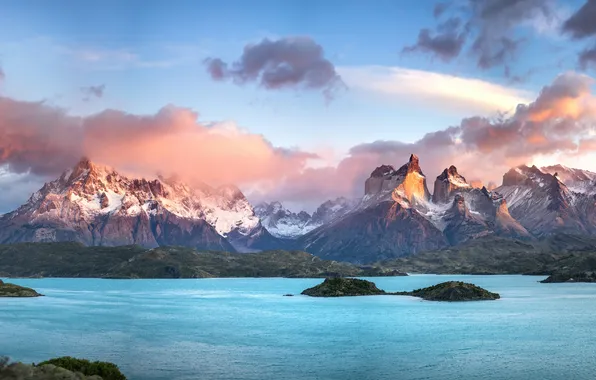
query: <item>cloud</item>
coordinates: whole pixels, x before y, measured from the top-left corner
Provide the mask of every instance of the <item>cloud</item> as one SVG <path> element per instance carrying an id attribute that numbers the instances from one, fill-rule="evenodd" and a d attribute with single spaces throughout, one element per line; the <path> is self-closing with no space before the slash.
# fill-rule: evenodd
<path id="1" fill-rule="evenodd" d="M 214 80 L 222 80 L 231 79 L 234 83 L 241 85 L 251 82 L 258 82 L 260 86 L 268 90 L 274 90 L 286 88 L 297 88 L 315 90 L 322 90 L 327 100 L 332 99 L 335 93 L 345 87 L 333 64 L 325 58 L 323 48 L 309 37 L 287 37 L 276 40 L 264 39 L 259 43 L 246 45 L 240 59 L 229 65 L 219 58 L 207 58 L 204 62 L 208 72 Z"/>
<path id="2" fill-rule="evenodd" d="M 416 100 L 422 103 L 449 109 L 458 108 L 466 112 L 490 113 L 515 110 L 516 106 L 521 103 L 528 103 L 533 96 L 528 92 L 473 78 L 467 78 L 433 72 L 394 67 L 370 66 L 368 67 L 341 67 L 337 69 L 348 85 L 352 88 L 375 92 L 387 96 L 394 96 L 399 102 Z"/>
<path id="3" fill-rule="evenodd" d="M 28 196 L 39 189 L 47 178 L 41 177 L 27 173 L 17 174 L 9 172 L 7 167 L 0 167 L 0 192 L 2 195 L 0 198 L 0 214 L 14 210 L 24 202 Z"/>
<path id="4" fill-rule="evenodd" d="M 563 30 L 571 35 L 573 38 L 580 39 L 595 35 L 596 35 L 596 0 L 587 0 L 585 4 L 574 13 L 563 25 Z"/>
<path id="5" fill-rule="evenodd" d="M 596 67 L 596 0 L 587 0 L 585 4 L 581 7 L 565 21 L 562 28 L 564 32 L 570 34 L 573 39 L 579 40 L 588 38 L 592 38 L 594 40 L 592 46 L 583 50 L 579 53 L 579 65 L 582 70 L 586 70 L 587 68 L 592 66 Z"/>
<path id="6" fill-rule="evenodd" d="M 592 48 L 586 49 L 581 52 L 579 56 L 579 64 L 581 69 L 585 70 L 589 67 L 596 67 L 596 45 Z"/>
<path id="7" fill-rule="evenodd" d="M 5 75 L 4 71 L 3 70 L 1 66 L 0 68 L 0 83 L 4 81 L 6 76 Z"/>
<path id="8" fill-rule="evenodd" d="M 315 154 L 275 147 L 260 135 L 251 134 L 238 128 L 232 123 L 203 124 L 198 122 L 198 114 L 188 109 L 168 105 L 153 115 L 136 115 L 110 109 L 88 117 L 73 117 L 61 110 L 41 102 L 24 102 L 0 97 L 0 165 L 6 166 L 11 173 L 27 173 L 48 177 L 56 176 L 75 163 L 84 155 L 95 161 L 140 175 L 153 176 L 158 172 L 165 174 L 175 174 L 190 182 L 204 182 L 215 185 L 230 182 L 240 185 L 276 180 L 288 173 L 302 170 L 308 160 L 317 158 Z"/>
<path id="9" fill-rule="evenodd" d="M 450 4 L 446 2 L 440 2 L 436 4 L 435 5 L 433 9 L 433 16 L 436 18 L 438 18 L 449 8 Z"/>
<path id="10" fill-rule="evenodd" d="M 105 90 L 105 86 L 103 83 L 102 85 L 94 86 L 80 87 L 81 92 L 86 96 L 82 99 L 85 101 L 89 101 L 91 97 L 102 98 Z"/>
<path id="11" fill-rule="evenodd" d="M 407 53 L 419 51 L 433 54 L 442 60 L 448 62 L 457 57 L 460 53 L 466 40 L 466 32 L 461 27 L 461 18 L 454 17 L 440 24 L 437 28 L 437 33 L 428 28 L 421 29 L 418 35 L 417 42 L 413 45 L 405 47 L 402 52 Z"/>
<path id="12" fill-rule="evenodd" d="M 445 61 L 450 61 L 459 56 L 466 45 L 468 53 L 475 57 L 478 67 L 485 69 L 501 66 L 508 67 L 507 62 L 513 58 L 523 40 L 516 36 L 516 31 L 524 26 L 535 25 L 542 28 L 546 25 L 550 25 L 558 15 L 552 0 L 463 0 L 440 4 L 439 12 L 435 6 L 434 13 L 435 17 L 439 19 L 434 31 L 428 28 L 421 29 L 416 44 L 404 48 L 405 52 L 419 51 L 428 53 Z M 539 22 L 528 22 L 533 20 L 539 20 Z"/>
<path id="13" fill-rule="evenodd" d="M 200 57 L 205 53 L 197 46 L 165 45 L 153 46 L 151 50 L 151 57 L 137 50 L 124 47 L 111 49 L 103 47 L 93 46 L 82 46 L 65 44 L 49 39 L 44 39 L 32 42 L 46 46 L 50 46 L 53 51 L 60 55 L 70 57 L 77 63 L 82 65 L 86 68 L 97 70 L 124 70 L 132 68 L 141 69 L 165 69 L 191 63 L 200 62 Z M 156 59 L 152 56 L 160 56 Z"/>
<path id="14" fill-rule="evenodd" d="M 44 102 L 27 102 L 14 100 L 6 97 L 0 97 L 0 165 L 7 165 L 11 172 L 16 173 L 30 172 L 36 175 L 54 175 L 59 173 L 81 157 L 83 153 L 80 143 L 84 137 L 80 125 L 81 119 L 66 115 L 64 110 L 46 105 Z"/>
<path id="15" fill-rule="evenodd" d="M 499 183 L 503 174 L 513 166 L 524 164 L 530 164 L 538 158 L 552 157 L 560 154 L 576 158 L 593 152 L 596 145 L 593 137 L 596 118 L 596 100 L 589 90 L 593 80 L 586 75 L 570 72 L 559 75 L 550 85 L 544 87 L 534 101 L 518 106 L 513 114 L 492 118 L 475 116 L 463 119 L 460 124 L 427 134 L 417 141 L 410 143 L 395 141 L 377 141 L 358 145 L 351 148 L 347 156 L 336 167 L 313 169 L 294 174 L 291 179 L 281 181 L 275 189 L 271 189 L 266 196 L 293 201 L 330 198 L 340 195 L 355 197 L 362 196 L 364 180 L 368 177 L 374 168 L 382 164 L 403 165 L 411 153 L 419 155 L 422 168 L 430 183 L 447 167 L 453 163 L 466 178 L 480 179 L 485 185 L 491 181 Z"/>
<path id="16" fill-rule="evenodd" d="M 23 175 L 43 179 L 55 177 L 85 155 L 100 163 L 112 166 L 126 173 L 151 177 L 157 172 L 167 175 L 174 174 L 191 183 L 207 183 L 213 185 L 232 183 L 252 192 L 251 199 L 276 199 L 312 205 L 341 195 L 353 197 L 362 195 L 364 181 L 376 166 L 383 164 L 402 165 L 412 152 L 420 156 L 422 167 L 430 183 L 446 167 L 453 164 L 468 178 L 497 182 L 511 166 L 532 162 L 538 157 L 561 154 L 577 159 L 593 152 L 596 115 L 596 100 L 590 89 L 594 80 L 583 73 L 563 73 L 542 89 L 535 99 L 517 106 L 514 112 L 497 117 L 471 116 L 454 125 L 425 135 L 415 142 L 381 140 L 355 145 L 336 166 L 309 165 L 320 156 L 311 152 L 275 147 L 262 136 L 241 129 L 232 122 L 201 123 L 197 113 L 187 108 L 167 106 L 155 114 L 139 115 L 110 109 L 87 117 L 74 117 L 63 110 L 42 102 L 24 102 L 0 96 L 0 167 L 12 175 Z M 463 84 L 446 82 L 464 92 L 465 85 L 475 87 L 464 80 Z M 489 88 L 486 93 L 497 92 Z"/>

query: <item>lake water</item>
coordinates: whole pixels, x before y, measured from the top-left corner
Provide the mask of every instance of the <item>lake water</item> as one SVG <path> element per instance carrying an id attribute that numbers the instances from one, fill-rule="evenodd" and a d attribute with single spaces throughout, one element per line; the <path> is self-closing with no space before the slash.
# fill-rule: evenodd
<path id="1" fill-rule="evenodd" d="M 298 294 L 304 289 L 319 283 L 321 279 L 235 279 L 157 280 L 46 279 L 12 279 L 11 282 L 35 288 L 47 297 L 27 299 L 0 299 L 0 354 L 25 362 L 38 362 L 48 358 L 66 355 L 115 362 L 131 380 L 211 379 L 231 379 L 278 380 L 293 379 L 594 379 L 596 366 L 596 284 L 539 284 L 540 277 L 518 276 L 452 276 L 414 275 L 409 277 L 373 278 L 379 287 L 389 291 L 411 290 L 449 280 L 464 280 L 500 293 L 502 300 L 467 303 L 438 303 L 400 296 L 353 297 L 332 299 L 310 298 L 305 296 L 283 297 L 286 293 Z"/>

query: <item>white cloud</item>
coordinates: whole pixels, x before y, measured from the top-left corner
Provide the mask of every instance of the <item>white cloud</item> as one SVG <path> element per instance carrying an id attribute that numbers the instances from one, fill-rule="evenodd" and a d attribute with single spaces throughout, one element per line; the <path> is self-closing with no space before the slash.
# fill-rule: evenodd
<path id="1" fill-rule="evenodd" d="M 405 101 L 414 101 L 435 108 L 440 108 L 452 110 L 453 108 L 473 114 L 475 112 L 488 113 L 513 111 L 518 104 L 530 102 L 535 96 L 528 91 L 507 87 L 479 79 L 462 77 L 432 72 L 396 67 L 374 66 L 366 66 L 362 67 L 339 67 L 338 71 L 350 89 L 357 89 L 375 93 L 394 99 L 401 104 Z"/>

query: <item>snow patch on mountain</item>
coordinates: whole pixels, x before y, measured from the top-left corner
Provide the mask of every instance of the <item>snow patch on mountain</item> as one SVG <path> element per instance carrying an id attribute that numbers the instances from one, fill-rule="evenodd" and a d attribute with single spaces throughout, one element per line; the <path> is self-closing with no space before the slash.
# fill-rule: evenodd
<path id="1" fill-rule="evenodd" d="M 310 232 L 315 229 L 332 222 L 342 217 L 353 210 L 359 202 L 359 200 L 349 199 L 342 197 L 336 199 L 327 201 L 320 205 L 315 212 L 311 215 L 304 211 L 295 213 L 285 208 L 280 202 L 262 203 L 255 207 L 255 213 L 261 220 L 262 225 L 275 237 L 287 239 L 295 239 Z"/>

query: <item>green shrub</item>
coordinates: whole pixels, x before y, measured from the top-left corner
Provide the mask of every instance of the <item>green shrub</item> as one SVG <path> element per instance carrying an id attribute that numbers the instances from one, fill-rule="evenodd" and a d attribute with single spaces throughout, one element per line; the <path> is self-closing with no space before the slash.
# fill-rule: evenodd
<path id="1" fill-rule="evenodd" d="M 87 376 L 93 376 L 95 375 L 99 376 L 104 380 L 126 380 L 126 377 L 122 374 L 117 366 L 113 363 L 96 361 L 94 362 L 84 359 L 79 359 L 67 356 L 53 359 L 37 364 L 38 367 L 49 364 L 66 369 L 73 372 L 79 372 Z"/>

